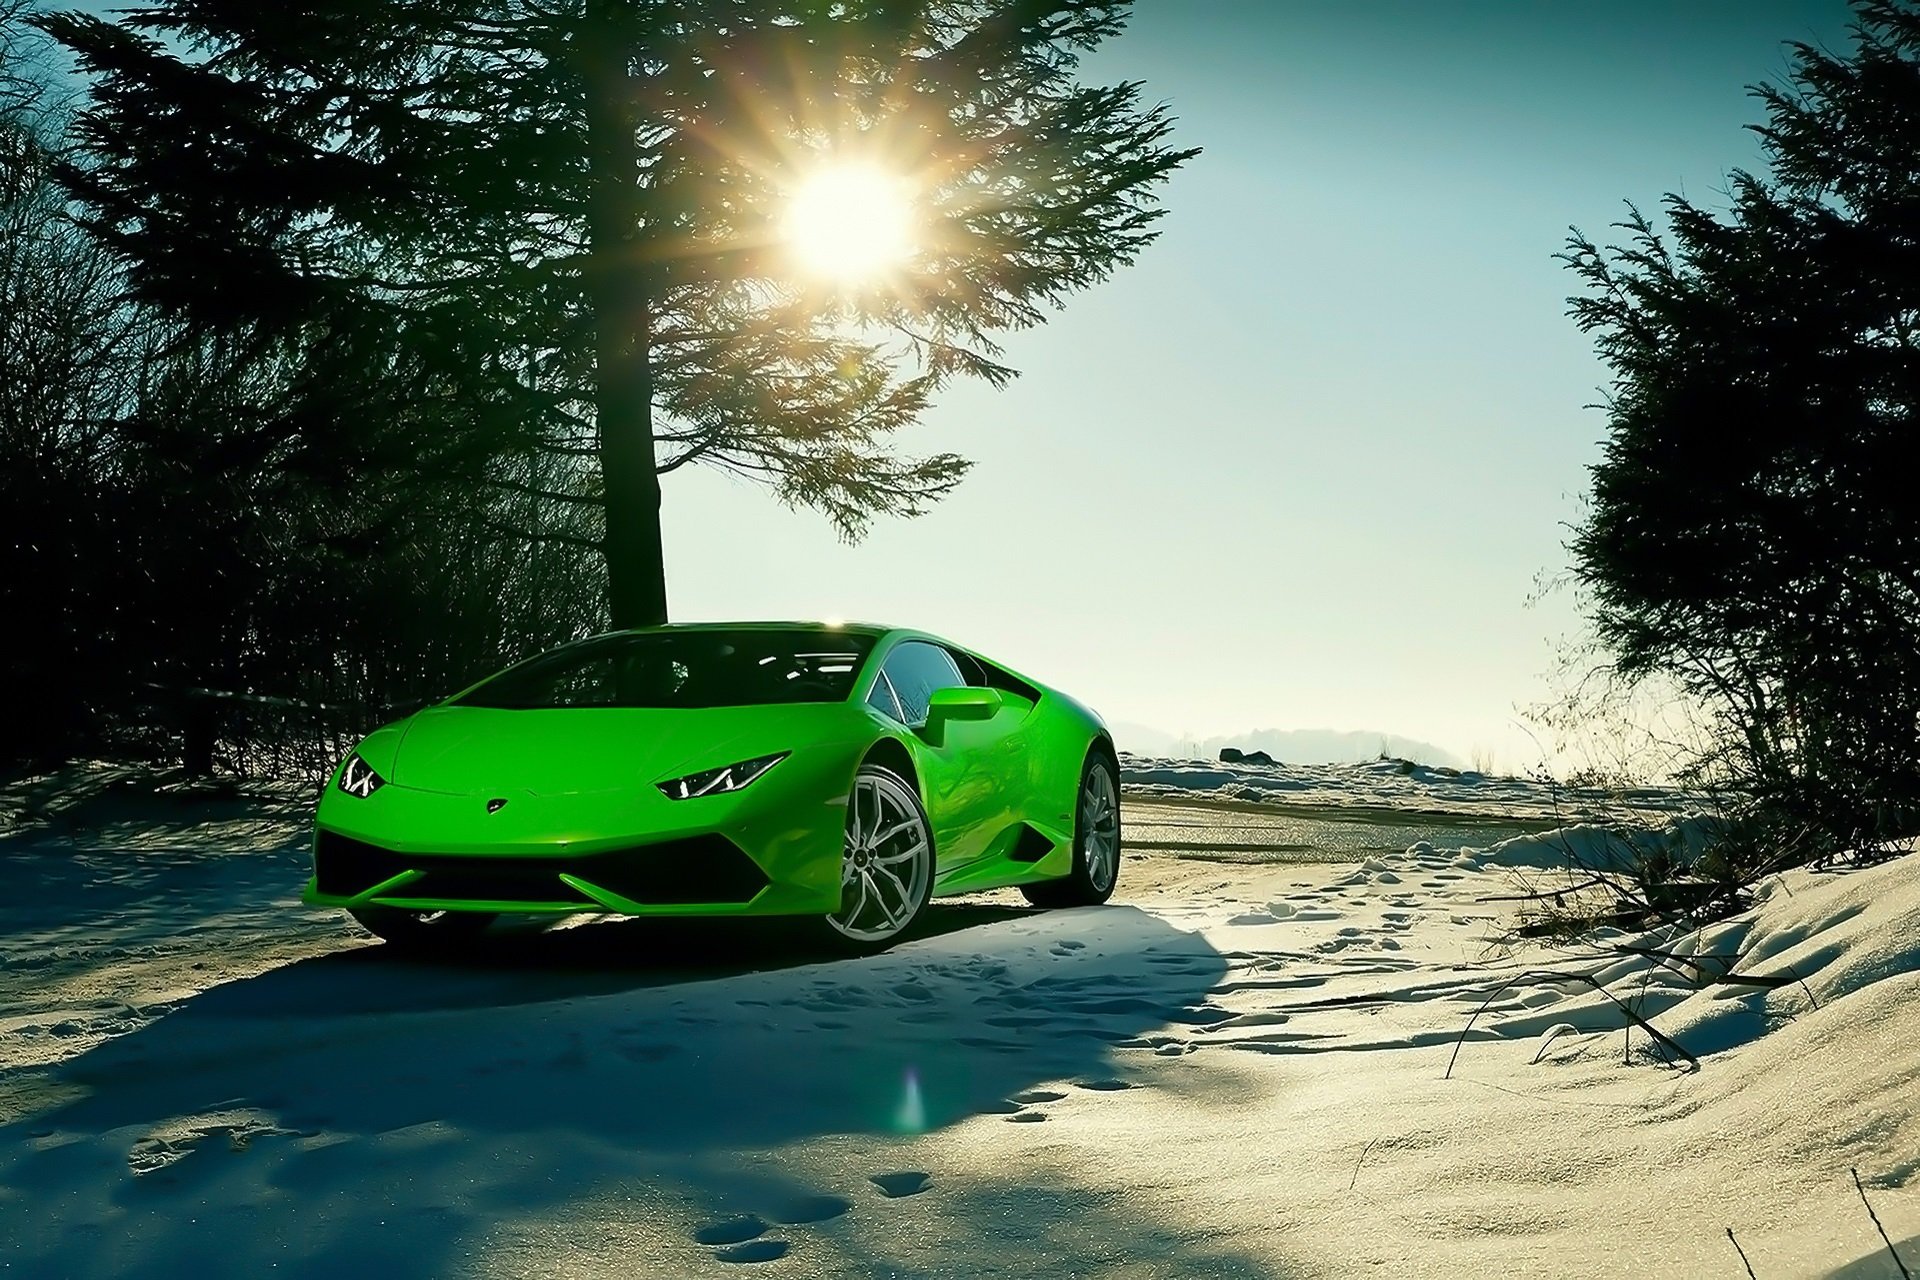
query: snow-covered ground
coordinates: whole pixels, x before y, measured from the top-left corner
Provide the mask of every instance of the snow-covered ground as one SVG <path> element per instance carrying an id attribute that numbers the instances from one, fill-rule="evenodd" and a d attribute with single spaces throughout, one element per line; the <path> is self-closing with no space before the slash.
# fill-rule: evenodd
<path id="1" fill-rule="evenodd" d="M 873 960 L 821 962 L 783 951 L 754 930 L 607 921 L 512 939 L 458 965 L 400 961 L 331 918 L 298 910 L 299 798 L 157 799 L 133 815 L 106 784 L 90 803 L 44 801 L 0 846 L 0 1273 L 15 1275 L 345 1275 L 928 1276 L 1744 1276 L 1844 1276 L 1899 1276 L 1868 1206 L 1911 1268 L 1920 1255 L 1920 880 L 1911 856 L 1866 870 L 1781 876 L 1752 911 L 1693 934 L 1611 935 L 1577 951 L 1490 945 L 1511 921 L 1511 875 L 1602 847 L 1604 833 L 1526 835 L 1479 852 L 1412 846 L 1337 867 L 1133 857 L 1115 906 L 1041 914 L 1002 894 L 937 905 L 925 935 Z M 1698 1061 L 1670 1063 L 1614 1001 L 1625 1002 Z"/>

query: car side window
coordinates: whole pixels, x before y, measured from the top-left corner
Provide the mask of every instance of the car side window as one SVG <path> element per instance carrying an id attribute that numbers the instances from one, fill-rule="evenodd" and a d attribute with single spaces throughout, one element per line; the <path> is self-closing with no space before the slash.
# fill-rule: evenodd
<path id="1" fill-rule="evenodd" d="M 989 685 L 985 670 L 981 663 L 970 655 L 962 651 L 947 649 L 945 651 L 961 673 L 964 681 L 968 686 L 983 687 Z"/>
<path id="2" fill-rule="evenodd" d="M 926 720 L 930 697 L 937 689 L 964 686 L 967 682 L 949 654 L 939 646 L 919 641 L 905 641 L 895 647 L 883 664 L 882 673 L 889 681 L 900 705 L 900 712 L 906 723 L 916 724 Z"/>
<path id="3" fill-rule="evenodd" d="M 890 719 L 897 721 L 903 720 L 902 712 L 884 672 L 877 673 L 866 701 L 868 706 Z"/>

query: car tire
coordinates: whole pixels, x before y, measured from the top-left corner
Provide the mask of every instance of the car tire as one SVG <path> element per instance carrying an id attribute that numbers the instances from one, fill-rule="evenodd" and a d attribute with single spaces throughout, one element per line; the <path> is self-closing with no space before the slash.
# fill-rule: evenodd
<path id="1" fill-rule="evenodd" d="M 871 762 L 861 765 L 848 792 L 848 812 L 842 851 L 842 908 L 818 919 L 815 934 L 835 950 L 865 955 L 885 949 L 909 931 L 922 914 L 932 894 L 935 862 L 932 828 L 914 783 L 884 765 Z"/>
<path id="2" fill-rule="evenodd" d="M 492 913 L 457 911 L 425 912 L 383 907 L 366 907 L 348 911 L 355 921 L 393 947 L 420 954 L 445 954 L 473 946 L 498 916 Z"/>
<path id="3" fill-rule="evenodd" d="M 1111 758 L 1097 750 L 1090 753 L 1084 763 L 1075 803 L 1074 851 L 1071 871 L 1063 878 L 1020 887 L 1023 894 L 1034 906 L 1056 908 L 1098 905 L 1110 900 L 1117 883 L 1121 856 L 1121 836 L 1118 777 Z"/>

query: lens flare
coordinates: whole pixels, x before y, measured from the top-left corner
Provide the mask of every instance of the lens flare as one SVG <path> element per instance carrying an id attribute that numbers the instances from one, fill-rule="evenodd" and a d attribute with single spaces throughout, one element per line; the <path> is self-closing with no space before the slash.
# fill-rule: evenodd
<path id="1" fill-rule="evenodd" d="M 902 1096 L 894 1118 L 895 1128 L 901 1132 L 914 1133 L 924 1132 L 927 1126 L 925 1104 L 917 1070 L 909 1066 L 904 1073 Z"/>

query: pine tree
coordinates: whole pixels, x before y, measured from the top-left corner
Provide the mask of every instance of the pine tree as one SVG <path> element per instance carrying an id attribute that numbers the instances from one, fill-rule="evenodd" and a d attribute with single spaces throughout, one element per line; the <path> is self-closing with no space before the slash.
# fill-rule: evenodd
<path id="1" fill-rule="evenodd" d="M 996 341 L 1132 259 L 1155 236 L 1155 189 L 1194 152 L 1171 147 L 1168 109 L 1142 106 L 1139 85 L 1084 86 L 1075 79 L 1079 57 L 1122 27 L 1128 0 L 373 0 L 334 4 L 163 0 L 112 22 L 77 13 L 42 19 L 91 79 L 93 103 L 78 125 L 85 158 L 63 172 L 91 227 L 125 259 L 137 295 L 194 330 L 261 344 L 319 341 L 354 394 L 316 386 L 317 411 L 284 415 L 287 448 L 322 465 L 408 465 L 405 459 L 358 457 L 355 439 L 368 414 L 402 414 L 425 398 L 457 400 L 465 443 L 416 439 L 421 456 L 466 447 L 576 461 L 585 473 L 540 494 L 599 502 L 612 622 L 627 627 L 666 619 L 659 476 L 695 462 L 767 482 L 784 501 L 821 509 L 851 538 L 877 514 L 915 515 L 957 483 L 968 464 L 956 456 L 899 457 L 891 442 L 950 377 L 1011 378 Z M 852 157 L 900 174 L 915 191 L 920 230 L 911 262 L 875 288 L 824 287 L 798 273 L 781 243 L 781 223 L 794 187 L 823 164 Z M 358 404 L 351 416 L 325 410 L 329 398 Z"/>
<path id="2" fill-rule="evenodd" d="M 1782 824 L 1796 824 L 1813 851 L 1920 829 L 1920 504 L 1914 500 L 1911 459 L 1920 440 L 1920 7 L 1912 0 L 1855 0 L 1854 51 L 1844 57 L 1795 43 L 1789 84 L 1756 88 L 1769 122 L 1758 128 L 1771 173 L 1732 175 L 1730 211 L 1720 216 L 1668 195 L 1668 234 L 1634 211 L 1625 247 L 1603 250 L 1576 231 L 1566 258 L 1587 286 L 1571 310 L 1613 369 L 1608 438 L 1593 474 L 1593 507 L 1573 544 L 1576 575 L 1593 591 L 1599 635 L 1626 674 L 1670 673 L 1723 711 L 1735 778 Z"/>

